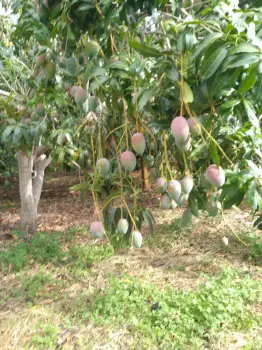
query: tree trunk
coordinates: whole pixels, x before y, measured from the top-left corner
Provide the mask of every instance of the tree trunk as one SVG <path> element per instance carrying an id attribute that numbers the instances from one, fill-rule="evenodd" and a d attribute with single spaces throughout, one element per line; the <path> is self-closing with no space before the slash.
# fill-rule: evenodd
<path id="1" fill-rule="evenodd" d="M 22 230 L 28 234 L 32 235 L 36 232 L 37 226 L 37 211 L 42 189 L 44 177 L 44 173 L 45 169 L 51 162 L 51 158 L 47 158 L 44 154 L 47 150 L 47 148 L 39 147 L 33 152 L 33 155 L 29 157 L 25 155 L 22 151 L 17 154 L 19 173 L 19 187 L 21 204 L 20 221 L 20 225 Z"/>
<path id="2" fill-rule="evenodd" d="M 144 165 L 144 160 L 142 156 L 141 159 L 141 167 L 142 183 L 142 190 L 144 191 L 145 189 L 150 187 L 150 179 L 149 172 L 147 166 Z"/>

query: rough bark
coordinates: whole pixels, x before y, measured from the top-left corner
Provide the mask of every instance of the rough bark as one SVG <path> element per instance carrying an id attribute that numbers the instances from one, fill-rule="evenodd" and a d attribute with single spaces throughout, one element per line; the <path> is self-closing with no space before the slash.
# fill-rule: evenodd
<path id="1" fill-rule="evenodd" d="M 19 173 L 19 187 L 21 203 L 20 224 L 22 230 L 32 235 L 36 232 L 37 226 L 37 211 L 42 189 L 44 177 L 44 171 L 51 161 L 50 157 L 47 158 L 43 153 L 47 151 L 47 148 L 41 147 L 37 147 L 34 151 L 32 156 L 28 157 L 24 152 L 18 152 L 17 157 L 18 161 Z"/>

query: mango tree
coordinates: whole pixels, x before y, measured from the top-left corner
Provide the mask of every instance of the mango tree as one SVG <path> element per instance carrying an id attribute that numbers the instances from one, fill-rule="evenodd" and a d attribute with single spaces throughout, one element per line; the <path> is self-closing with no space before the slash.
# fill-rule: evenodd
<path id="1" fill-rule="evenodd" d="M 246 197 L 254 215 L 261 212 L 261 115 L 260 89 L 262 81 L 261 70 L 261 10 L 238 2 L 218 1 L 198 2 L 176 1 L 105 1 L 97 2 L 92 0 L 58 1 L 39 1 L 15 0 L 12 9 L 21 14 L 11 36 L 12 45 L 10 58 L 4 56 L 4 74 L 0 85 L 11 95 L 1 97 L 2 119 L 2 142 L 17 151 L 19 162 L 26 164 L 26 175 L 20 175 L 20 184 L 26 178 L 27 193 L 31 193 L 22 204 L 30 223 L 35 221 L 36 211 L 28 202 L 37 204 L 39 199 L 38 191 L 32 188 L 41 188 L 37 176 L 43 177 L 43 168 L 51 161 L 46 154 L 51 154 L 60 161 L 77 162 L 85 143 L 90 152 L 90 163 L 99 177 L 95 175 L 86 181 L 97 204 L 96 192 L 107 183 L 111 192 L 105 200 L 106 208 L 104 219 L 107 228 L 116 229 L 119 218 L 123 219 L 122 208 L 109 208 L 119 196 L 127 208 L 124 190 L 136 200 L 136 185 L 127 173 L 136 167 L 138 158 L 153 160 L 156 174 L 159 178 L 156 186 L 163 209 L 178 205 L 187 206 L 182 218 L 182 227 L 192 220 L 192 214 L 198 215 L 198 209 L 207 209 L 210 215 L 215 215 L 219 210 L 221 202 L 225 209 L 238 204 Z M 105 233 L 99 214 L 97 223 L 90 228 L 99 237 Z M 134 232 L 135 246 L 141 246 L 141 237 Z M 130 226 L 137 232 L 136 218 L 131 216 Z M 34 222 L 31 228 L 23 224 L 24 229 L 33 232 L 36 227 Z M 20 98 L 22 107 L 22 112 L 16 109 Z M 125 224 L 121 220 L 120 231 L 125 231 Z M 18 75 L 18 84 L 11 89 Z M 110 168 L 109 157 L 114 167 Z M 21 198 L 24 186 L 20 187 Z M 40 162 L 42 170 L 37 169 Z M 20 166 L 20 173 L 25 166 Z M 261 216 L 257 222 L 260 226 Z"/>

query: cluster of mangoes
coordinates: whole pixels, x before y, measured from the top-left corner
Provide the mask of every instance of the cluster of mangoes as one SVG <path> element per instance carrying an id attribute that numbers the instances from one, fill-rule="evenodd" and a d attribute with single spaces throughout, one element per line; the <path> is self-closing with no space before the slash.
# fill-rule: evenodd
<path id="1" fill-rule="evenodd" d="M 175 208 L 178 206 L 183 206 L 187 201 L 194 186 L 194 180 L 190 173 L 187 173 L 181 180 L 171 179 L 168 181 L 163 177 L 158 178 L 155 186 L 156 190 L 160 195 L 160 208 L 165 209 Z M 175 140 L 177 147 L 183 152 L 187 152 L 190 148 L 190 135 L 197 136 L 201 134 L 201 124 L 198 119 L 192 117 L 188 119 L 179 116 L 174 118 L 171 125 L 171 133 Z M 146 141 L 145 137 L 142 133 L 138 132 L 131 137 L 131 144 L 133 151 L 127 150 L 120 154 L 120 162 L 124 169 L 128 171 L 133 171 L 136 167 L 136 155 L 142 156 L 146 148 Z M 210 164 L 206 170 L 204 176 L 209 185 L 219 188 L 225 183 L 225 174 L 223 169 L 214 164 Z M 105 177 L 110 173 L 110 163 L 108 159 L 104 158 L 97 159 L 96 169 L 100 176 Z M 208 200 L 206 209 L 211 216 L 216 216 L 221 208 L 221 204 L 219 202 Z M 97 238 L 104 236 L 104 228 L 101 222 L 94 222 L 91 226 L 90 231 Z M 193 213 L 192 209 L 186 209 L 183 213 L 181 221 L 182 228 L 192 221 Z M 132 231 L 132 240 L 134 247 L 140 247 L 142 243 L 142 234 L 138 231 Z M 120 219 L 118 226 L 118 233 L 125 234 L 128 230 L 128 221 L 125 219 Z"/>

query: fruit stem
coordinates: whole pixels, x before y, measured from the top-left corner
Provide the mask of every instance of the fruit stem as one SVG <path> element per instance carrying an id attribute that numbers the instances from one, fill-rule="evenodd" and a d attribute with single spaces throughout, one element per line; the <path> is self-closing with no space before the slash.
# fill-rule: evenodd
<path id="1" fill-rule="evenodd" d="M 127 210 L 131 220 L 133 224 L 133 228 L 136 230 L 137 229 L 135 221 L 131 213 L 124 197 L 123 196 L 122 200 Z"/>
<path id="2" fill-rule="evenodd" d="M 125 133 L 123 133 L 117 146 L 117 149 L 118 151 L 121 145 L 122 141 L 123 137 L 124 139 Z"/>
<path id="3" fill-rule="evenodd" d="M 166 136 L 165 132 L 163 133 L 164 141 L 164 148 L 166 163 L 169 174 L 172 179 L 172 174 L 168 158 L 167 148 L 166 139 L 165 135 Z"/>
<path id="4" fill-rule="evenodd" d="M 125 125 L 126 124 L 122 124 L 122 125 L 115 128 L 107 134 L 106 139 L 113 133 L 119 129 L 123 128 Z"/>
<path id="5" fill-rule="evenodd" d="M 151 130 L 150 131 L 150 127 L 149 129 L 146 124 L 142 123 L 144 124 L 142 125 L 144 130 L 148 130 L 146 131 L 150 134 L 155 145 L 155 148 L 157 148 L 157 143 L 156 139 L 153 134 Z"/>
<path id="6" fill-rule="evenodd" d="M 136 80 L 134 80 L 135 92 L 135 96 L 136 96 L 135 100 L 136 110 L 136 132 L 139 132 L 139 117 L 138 108 L 137 97 L 137 93 Z"/>
<path id="7" fill-rule="evenodd" d="M 93 167 L 95 167 L 95 159 L 94 148 L 93 135 L 91 135 L 91 143 L 92 157 Z"/>
<path id="8" fill-rule="evenodd" d="M 122 97 L 123 106 L 125 121 L 125 125 L 126 141 L 126 145 L 127 149 L 129 149 L 128 134 L 128 123 L 126 109 L 126 105 L 124 97 Z"/>
<path id="9" fill-rule="evenodd" d="M 234 230 L 230 223 L 228 221 L 225 217 L 223 213 L 223 210 L 222 212 L 222 216 L 225 222 L 235 236 L 239 242 L 240 242 L 245 246 L 247 247 L 249 245 L 245 243 Z"/>
<path id="10" fill-rule="evenodd" d="M 92 188 L 92 195 L 95 207 L 95 209 L 97 212 L 98 217 L 100 222 L 102 223 L 102 219 L 100 213 L 98 204 L 96 196 L 94 191 Z M 112 244 L 106 232 L 105 227 L 104 229 L 104 233 L 107 239 L 113 250 L 114 253 L 115 251 L 114 246 Z"/>
<path id="11" fill-rule="evenodd" d="M 103 152 L 102 151 L 101 135 L 101 129 L 100 122 L 98 127 L 99 129 L 98 140 L 99 144 L 98 151 L 98 158 L 102 157 Z"/>
<path id="12" fill-rule="evenodd" d="M 165 178 L 165 176 L 163 170 L 163 163 L 161 163 L 160 167 L 161 177 Z"/>
<path id="13" fill-rule="evenodd" d="M 121 165 L 119 160 L 120 158 L 121 157 L 117 157 L 117 161 L 119 170 L 120 178 L 120 186 L 121 194 L 120 199 L 122 203 L 122 201 L 124 196 L 123 195 L 123 186 L 122 171 Z M 122 220 L 123 216 L 122 204 L 120 209 L 121 211 L 121 218 Z"/>
<path id="14" fill-rule="evenodd" d="M 183 89 L 184 85 L 183 76 L 183 55 L 181 54 L 180 62 L 181 64 L 180 75 L 181 75 L 180 92 L 180 116 L 183 116 L 183 102 L 184 104 L 183 95 Z"/>
<path id="15" fill-rule="evenodd" d="M 74 134 L 73 137 L 74 138 L 82 127 L 86 125 L 85 124 L 89 121 L 87 120 L 85 120 L 77 129 Z"/>
<path id="16" fill-rule="evenodd" d="M 183 156 L 183 158 L 185 169 L 185 174 L 188 173 L 188 168 L 185 156 L 185 154 L 186 153 L 182 152 Z"/>
<path id="17" fill-rule="evenodd" d="M 228 158 L 224 151 L 221 147 L 213 137 L 208 131 L 202 124 L 200 124 L 201 130 L 202 128 L 209 137 L 216 145 L 223 155 L 232 166 L 234 166 L 233 162 Z M 192 113 L 191 112 L 188 104 L 184 104 L 186 105 L 186 108 L 190 116 L 193 117 Z"/>
<path id="18" fill-rule="evenodd" d="M 104 14 L 102 12 L 99 6 L 97 0 L 95 4 L 96 9 L 100 15 L 104 18 Z"/>

